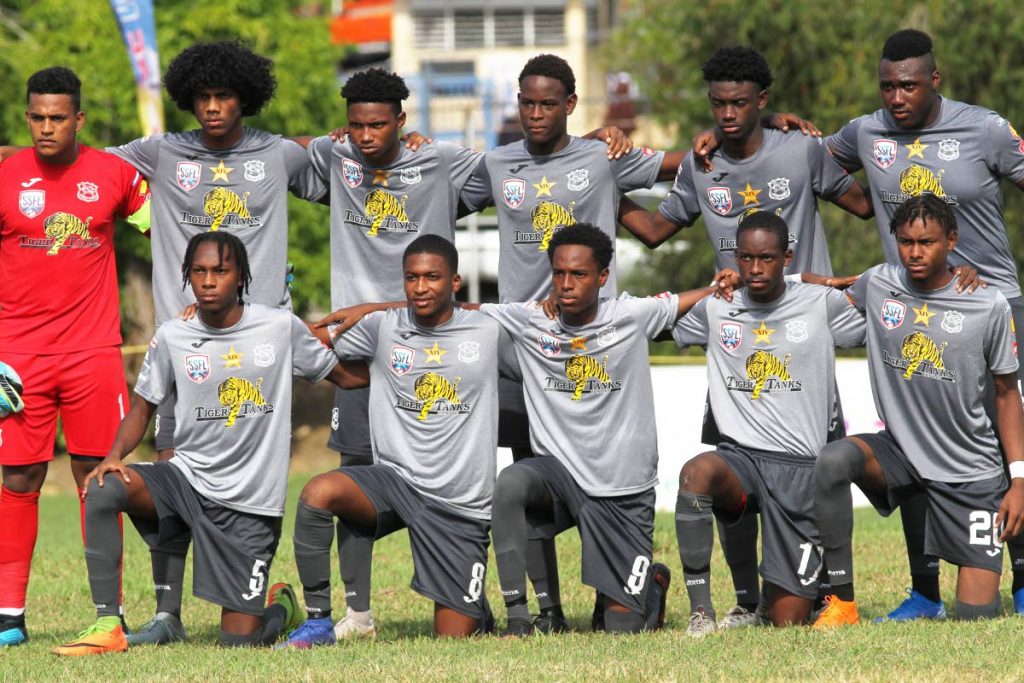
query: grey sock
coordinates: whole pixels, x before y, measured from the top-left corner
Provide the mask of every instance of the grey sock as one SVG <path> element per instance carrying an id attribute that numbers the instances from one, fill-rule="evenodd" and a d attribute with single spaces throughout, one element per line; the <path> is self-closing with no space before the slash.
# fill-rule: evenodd
<path id="1" fill-rule="evenodd" d="M 180 618 L 183 590 L 184 576 L 187 558 L 185 554 L 169 553 L 154 549 L 151 553 L 151 561 L 156 598 L 156 611 L 169 613 Z"/>
<path id="2" fill-rule="evenodd" d="M 725 558 L 731 573 L 736 595 L 737 605 L 755 605 L 760 601 L 757 543 L 759 529 L 757 516 L 752 514 L 744 514 L 737 523 L 728 526 L 719 521 L 717 525 L 720 540 Z"/>
<path id="3" fill-rule="evenodd" d="M 337 523 L 338 553 L 341 576 L 345 587 L 346 605 L 354 611 L 363 612 L 370 610 L 371 595 L 372 555 L 374 543 L 372 530 L 348 524 L 339 519 Z"/>
<path id="4" fill-rule="evenodd" d="M 956 604 L 956 619 L 962 621 L 969 621 L 973 620 L 994 618 L 998 616 L 1000 611 L 1000 599 L 998 595 L 992 603 L 984 605 L 971 605 L 964 603 L 957 599 Z"/>
<path id="5" fill-rule="evenodd" d="M 117 515 L 125 509 L 127 501 L 127 492 L 122 482 L 116 476 L 107 476 L 102 488 L 94 479 L 90 484 L 86 500 L 86 541 L 85 554 L 92 597 L 99 617 L 120 615 L 120 571 L 123 549 L 122 535 Z"/>
<path id="6" fill-rule="evenodd" d="M 863 474 L 864 456 L 858 446 L 846 439 L 828 443 L 819 454 L 815 469 L 814 514 L 821 538 L 829 581 L 834 588 L 853 584 L 852 536 L 853 526 L 852 495 L 849 485 Z"/>
<path id="7" fill-rule="evenodd" d="M 529 619 L 529 609 L 526 603 L 526 564 L 528 545 L 528 527 L 525 510 L 533 504 L 540 504 L 548 495 L 542 476 L 533 469 L 524 465 L 514 464 L 501 471 L 496 482 L 492 505 L 492 535 L 501 588 L 510 618 Z"/>
<path id="8" fill-rule="evenodd" d="M 561 604 L 557 557 L 554 539 L 535 539 L 529 541 L 527 548 L 527 573 L 534 588 L 539 608 L 544 610 Z"/>
<path id="9" fill-rule="evenodd" d="M 299 576 L 303 589 L 306 608 L 311 615 L 331 611 L 331 579 L 330 552 L 334 537 L 334 517 L 331 512 L 310 506 L 300 500 L 297 505 L 294 533 L 294 546 L 295 558 Z"/>
<path id="10" fill-rule="evenodd" d="M 696 494 L 680 490 L 677 497 L 675 524 L 680 558 L 692 613 L 702 606 L 709 617 L 714 618 L 714 611 L 711 595 L 711 577 L 710 566 L 713 544 L 713 529 L 712 496 Z"/>

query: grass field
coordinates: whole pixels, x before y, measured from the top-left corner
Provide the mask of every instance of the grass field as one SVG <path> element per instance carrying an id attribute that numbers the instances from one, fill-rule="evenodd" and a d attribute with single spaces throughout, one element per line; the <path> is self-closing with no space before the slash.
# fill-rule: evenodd
<path id="1" fill-rule="evenodd" d="M 407 588 L 412 570 L 405 533 L 396 534 L 375 546 L 373 605 L 379 628 L 378 639 L 305 652 L 235 651 L 216 648 L 219 608 L 187 595 L 183 615 L 190 636 L 187 643 L 161 648 L 136 648 L 125 654 L 69 660 L 50 656 L 49 648 L 72 637 L 93 620 L 78 527 L 76 500 L 65 485 L 48 486 L 41 501 L 41 527 L 29 597 L 28 613 L 31 641 L 25 646 L 0 650 L 0 681 L 56 680 L 253 680 L 296 681 L 319 680 L 631 680 L 656 681 L 718 679 L 877 680 L 1020 680 L 1024 619 L 1009 617 L 984 623 L 865 624 L 836 633 L 816 633 L 804 628 L 739 630 L 692 642 L 684 634 L 688 614 L 671 514 L 658 514 L 655 543 L 656 557 L 673 569 L 666 631 L 627 638 L 587 633 L 594 592 L 579 584 L 579 538 L 571 531 L 559 538 L 563 596 L 575 634 L 515 640 L 489 638 L 436 642 L 431 636 L 432 604 Z M 899 602 L 908 582 L 899 520 L 883 520 L 869 510 L 857 511 L 855 547 L 862 622 L 884 613 Z M 136 627 L 150 618 L 153 602 L 147 551 L 132 527 L 126 523 L 125 596 L 128 622 Z M 297 582 L 289 518 L 270 580 Z M 715 549 L 715 602 L 720 613 L 732 606 L 731 587 L 723 560 Z M 503 615 L 492 558 L 486 591 L 501 622 Z M 289 507 L 312 472 L 295 472 L 290 483 Z M 948 605 L 953 596 L 953 570 L 943 566 L 943 591 Z M 342 591 L 335 572 L 335 607 L 343 609 Z M 1008 571 L 1004 577 L 1004 610 L 1010 611 Z M 54 469 L 67 467 L 61 460 Z"/>

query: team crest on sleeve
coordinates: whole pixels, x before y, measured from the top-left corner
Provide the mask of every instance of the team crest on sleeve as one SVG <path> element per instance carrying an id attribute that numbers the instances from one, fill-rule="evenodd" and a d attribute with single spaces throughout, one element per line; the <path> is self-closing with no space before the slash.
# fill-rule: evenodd
<path id="1" fill-rule="evenodd" d="M 421 172 L 421 167 L 418 166 L 402 169 L 400 173 L 400 178 L 403 183 L 410 185 L 420 183 L 422 179 Z"/>
<path id="2" fill-rule="evenodd" d="M 953 310 L 949 310 L 944 312 L 943 318 L 941 322 L 941 328 L 948 333 L 953 334 L 960 333 L 963 329 L 965 316 L 961 312 Z"/>
<path id="3" fill-rule="evenodd" d="M 790 183 L 790 179 L 780 177 L 768 181 L 769 193 L 769 198 L 776 200 L 783 200 L 791 196 Z"/>
<path id="4" fill-rule="evenodd" d="M 351 187 L 355 188 L 361 185 L 363 180 L 363 173 L 361 165 L 354 161 L 343 157 L 342 162 L 342 176 L 346 184 Z"/>
<path id="5" fill-rule="evenodd" d="M 265 162 L 258 160 L 249 160 L 244 162 L 244 176 L 245 180 L 255 182 L 262 181 L 265 177 Z"/>
<path id="6" fill-rule="evenodd" d="M 198 384 L 202 383 L 210 376 L 211 368 L 210 357 L 205 354 L 191 354 L 185 356 L 184 360 L 186 373 L 190 380 Z"/>
<path id="7" fill-rule="evenodd" d="M 896 159 L 897 145 L 896 141 L 889 139 L 876 139 L 873 143 L 873 156 L 876 163 L 879 167 L 884 169 L 893 165 Z"/>
<path id="8" fill-rule="evenodd" d="M 503 181 L 502 186 L 502 198 L 505 204 L 512 209 L 516 209 L 522 204 L 525 199 L 525 192 L 526 182 L 522 179 L 511 178 Z"/>
<path id="9" fill-rule="evenodd" d="M 901 326 L 905 318 L 907 305 L 899 301 L 891 299 L 885 299 L 882 304 L 880 314 L 880 319 L 884 327 L 888 329 L 895 329 Z"/>
<path id="10" fill-rule="evenodd" d="M 177 162 L 176 175 L 176 182 L 184 191 L 190 191 L 199 185 L 201 174 L 201 166 L 198 162 L 184 161 Z"/>
<path id="11" fill-rule="evenodd" d="M 792 320 L 785 323 L 786 331 L 786 339 L 791 342 L 798 343 L 806 341 L 809 337 L 806 321 L 800 320 Z"/>
<path id="12" fill-rule="evenodd" d="M 553 357 L 559 354 L 561 350 L 560 340 L 546 333 L 543 333 L 538 336 L 538 341 L 540 348 L 542 354 L 547 357 Z"/>
<path id="13" fill-rule="evenodd" d="M 92 182 L 82 181 L 77 184 L 77 198 L 81 201 L 90 203 L 99 201 L 99 193 L 97 184 Z"/>
<path id="14" fill-rule="evenodd" d="M 469 341 L 458 344 L 458 359 L 463 362 L 468 363 L 473 363 L 478 361 L 480 357 L 480 346 L 479 342 L 473 341 Z"/>
<path id="15" fill-rule="evenodd" d="M 408 373 L 413 364 L 415 355 L 415 350 L 404 346 L 396 345 L 392 347 L 390 358 L 390 365 L 393 373 L 398 376 L 402 376 Z"/>
<path id="16" fill-rule="evenodd" d="M 254 362 L 257 367 L 267 367 L 273 364 L 276 359 L 274 346 L 268 343 L 255 346 L 253 350 L 254 354 Z"/>
<path id="17" fill-rule="evenodd" d="M 723 348 L 730 353 L 739 347 L 742 341 L 743 326 L 739 323 L 733 322 L 722 322 L 720 325 L 720 342 Z"/>
<path id="18" fill-rule="evenodd" d="M 715 212 L 723 216 L 728 214 L 732 208 L 732 201 L 730 188 L 717 186 L 715 187 L 708 187 L 707 192 L 708 198 L 712 208 Z"/>
<path id="19" fill-rule="evenodd" d="M 938 158 L 944 161 L 952 161 L 959 158 L 959 151 L 960 141 L 955 139 L 947 138 L 939 141 L 938 145 L 939 149 L 937 154 Z"/>
<path id="20" fill-rule="evenodd" d="M 45 208 L 45 190 L 23 190 L 19 192 L 19 211 L 26 217 L 30 219 L 37 217 Z"/>
<path id="21" fill-rule="evenodd" d="M 646 146 L 641 147 L 641 153 L 644 157 L 648 157 L 653 156 L 656 152 L 654 149 Z"/>
<path id="22" fill-rule="evenodd" d="M 574 191 L 581 191 L 589 186 L 589 171 L 586 169 L 577 169 L 570 171 L 567 175 L 568 183 L 567 185 L 569 190 Z"/>

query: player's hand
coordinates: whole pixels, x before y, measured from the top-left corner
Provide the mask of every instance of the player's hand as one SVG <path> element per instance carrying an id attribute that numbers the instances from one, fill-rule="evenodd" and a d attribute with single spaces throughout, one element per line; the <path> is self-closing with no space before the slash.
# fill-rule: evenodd
<path id="1" fill-rule="evenodd" d="M 821 137 L 822 133 L 811 121 L 803 119 L 795 114 L 787 112 L 779 112 L 765 116 L 762 121 L 763 126 L 780 130 L 784 132 L 788 132 L 792 129 L 798 129 L 805 135 L 810 135 L 814 137 Z"/>
<path id="2" fill-rule="evenodd" d="M 313 328 L 321 328 L 330 326 L 331 339 L 343 333 L 350 329 L 364 317 L 376 309 L 365 304 L 361 304 L 336 310 L 313 324 Z"/>
<path id="3" fill-rule="evenodd" d="M 634 144 L 627 134 L 619 128 L 614 126 L 608 126 L 598 130 L 598 138 L 604 141 L 608 147 L 607 154 L 609 160 L 619 159 L 624 155 L 630 152 L 634 148 Z"/>
<path id="4" fill-rule="evenodd" d="M 552 291 L 545 300 L 537 302 L 549 319 L 555 320 L 559 317 L 560 310 L 555 293 Z"/>
<path id="5" fill-rule="evenodd" d="M 722 298 L 731 303 L 733 296 L 733 290 L 742 286 L 742 282 L 738 273 L 731 269 L 725 268 L 718 271 L 710 285 L 717 287 L 712 296 L 718 298 Z"/>
<path id="6" fill-rule="evenodd" d="M 194 318 L 198 310 L 198 303 L 192 303 L 187 306 L 178 313 L 177 317 L 183 320 L 190 320 Z"/>
<path id="7" fill-rule="evenodd" d="M 412 151 L 416 151 L 424 144 L 428 144 L 433 142 L 433 139 L 422 134 L 416 131 L 412 131 L 400 136 L 400 141 L 404 143 L 406 148 Z"/>
<path id="8" fill-rule="evenodd" d="M 703 169 L 704 173 L 709 173 L 713 171 L 713 166 L 711 160 L 712 155 L 718 148 L 720 144 L 714 129 L 705 129 L 694 136 L 692 144 L 692 153 L 697 166 Z"/>
<path id="9" fill-rule="evenodd" d="M 348 130 L 346 126 L 342 126 L 334 129 L 328 133 L 328 137 L 334 142 L 344 142 L 348 134 Z"/>
<path id="10" fill-rule="evenodd" d="M 988 283 L 981 278 L 979 273 L 973 266 L 967 265 L 960 265 L 950 270 L 957 279 L 957 292 L 963 292 L 965 288 L 969 293 L 973 293 L 978 287 L 987 288 Z"/>
<path id="11" fill-rule="evenodd" d="M 813 273 L 802 273 L 802 281 L 806 283 L 815 284 L 842 290 L 851 286 L 859 279 L 860 274 L 848 276 L 826 276 Z"/>
<path id="12" fill-rule="evenodd" d="M 100 487 L 104 487 L 104 478 L 106 475 L 113 474 L 119 475 L 125 484 L 129 484 L 131 480 L 129 470 L 120 458 L 112 455 L 107 455 L 86 477 L 83 484 L 83 490 L 88 491 L 90 482 L 95 479 Z"/>
<path id="13" fill-rule="evenodd" d="M 1000 542 L 1004 542 L 1020 533 L 1024 528 L 1024 479 L 1020 478 L 1011 479 L 1011 484 L 1002 501 L 995 522 L 997 527 L 1002 527 L 1002 532 L 999 537 Z"/>

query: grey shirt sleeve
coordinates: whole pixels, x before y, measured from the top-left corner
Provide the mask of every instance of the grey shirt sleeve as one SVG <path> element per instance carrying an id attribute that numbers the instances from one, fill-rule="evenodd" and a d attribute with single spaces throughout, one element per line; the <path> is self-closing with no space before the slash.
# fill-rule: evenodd
<path id="1" fill-rule="evenodd" d="M 654 185 L 657 180 L 665 155 L 664 151 L 653 151 L 646 148 L 634 148 L 630 153 L 610 162 L 610 169 L 616 185 L 621 192 L 628 192 L 632 190 L 643 188 L 649 188 Z"/>
<path id="2" fill-rule="evenodd" d="M 490 317 L 497 321 L 501 327 L 514 337 L 517 330 L 522 330 L 531 316 L 537 309 L 533 301 L 524 303 L 492 304 L 483 304 L 479 307 L 481 313 Z"/>
<path id="3" fill-rule="evenodd" d="M 314 169 L 306 150 L 300 145 L 292 140 L 282 139 L 281 144 L 281 152 L 287 174 L 289 190 L 297 197 L 315 202 L 325 195 L 328 191 L 327 180 Z"/>
<path id="4" fill-rule="evenodd" d="M 999 125 L 1000 116 L 992 111 L 989 116 L 985 116 L 985 134 L 980 138 L 986 142 L 986 164 L 994 173 L 1015 183 L 1020 182 L 1024 177 L 1024 141 L 1018 136 L 1014 136 L 1010 125 Z"/>
<path id="5" fill-rule="evenodd" d="M 669 194 L 659 207 L 658 211 L 667 219 L 677 225 L 690 226 L 701 214 L 700 205 L 693 179 L 693 173 L 692 152 L 687 154 L 681 163 L 676 175 L 672 188 Z"/>
<path id="6" fill-rule="evenodd" d="M 866 328 L 866 323 L 864 314 L 856 308 L 843 291 L 832 289 L 825 294 L 825 306 L 834 345 L 841 348 L 850 348 L 863 346 L 865 342 Z"/>
<path id="7" fill-rule="evenodd" d="M 303 378 L 311 382 L 317 382 L 323 380 L 333 369 L 337 362 L 335 355 L 310 333 L 305 323 L 292 314 L 291 319 L 292 374 Z"/>
<path id="8" fill-rule="evenodd" d="M 700 301 L 684 315 L 675 322 L 672 331 L 673 338 L 680 347 L 695 345 L 706 346 L 708 342 L 709 328 L 707 307 L 709 299 L 705 298 Z"/>
<path id="9" fill-rule="evenodd" d="M 461 190 L 473 175 L 478 163 L 483 159 L 483 154 L 462 146 L 447 142 L 440 141 L 435 143 L 439 155 L 448 170 L 449 182 L 456 188 Z"/>
<path id="10" fill-rule="evenodd" d="M 850 172 L 858 170 L 863 166 L 859 157 L 857 140 L 860 123 L 863 117 L 852 120 L 837 132 L 826 138 L 825 143 L 831 153 L 840 166 Z"/>
<path id="11" fill-rule="evenodd" d="M 378 343 L 380 327 L 387 313 L 383 311 L 379 311 L 370 314 L 361 319 L 356 325 L 344 333 L 336 336 L 333 343 L 335 352 L 340 360 L 372 360 L 376 352 Z"/>
<path id="12" fill-rule="evenodd" d="M 987 365 L 993 375 L 1016 374 L 1018 369 L 1018 361 L 1015 346 L 1015 335 L 1012 330 L 1012 313 L 1009 305 L 1004 296 L 999 292 L 996 303 L 992 308 L 985 331 L 984 346 Z"/>
<path id="13" fill-rule="evenodd" d="M 490 176 L 484 155 L 481 155 L 473 172 L 463 186 L 460 195 L 460 199 L 471 211 L 479 211 L 493 204 Z"/>
<path id="14" fill-rule="evenodd" d="M 325 184 L 329 182 L 333 142 L 328 136 L 321 136 L 312 140 L 307 146 L 306 153 L 313 169 Z"/>
<path id="15" fill-rule="evenodd" d="M 865 310 L 866 302 L 866 296 L 870 280 L 881 266 L 874 266 L 863 273 L 857 281 L 846 290 L 846 294 L 849 301 L 855 308 L 863 314 Z"/>
<path id="16" fill-rule="evenodd" d="M 807 164 L 814 194 L 828 201 L 833 201 L 846 193 L 853 185 L 854 179 L 833 157 L 820 139 L 811 139 L 807 145 Z"/>
<path id="17" fill-rule="evenodd" d="M 148 178 L 154 177 L 157 169 L 160 148 L 163 135 L 153 135 L 138 139 L 120 146 L 105 148 L 107 152 L 122 158 L 133 166 L 141 173 Z"/>
<path id="18" fill-rule="evenodd" d="M 150 344 L 139 372 L 135 389 L 135 393 L 151 404 L 161 404 L 169 397 L 173 395 L 174 379 L 173 369 L 170 355 L 167 349 L 167 341 L 164 332 L 165 326 L 161 326 L 156 332 Z"/>

